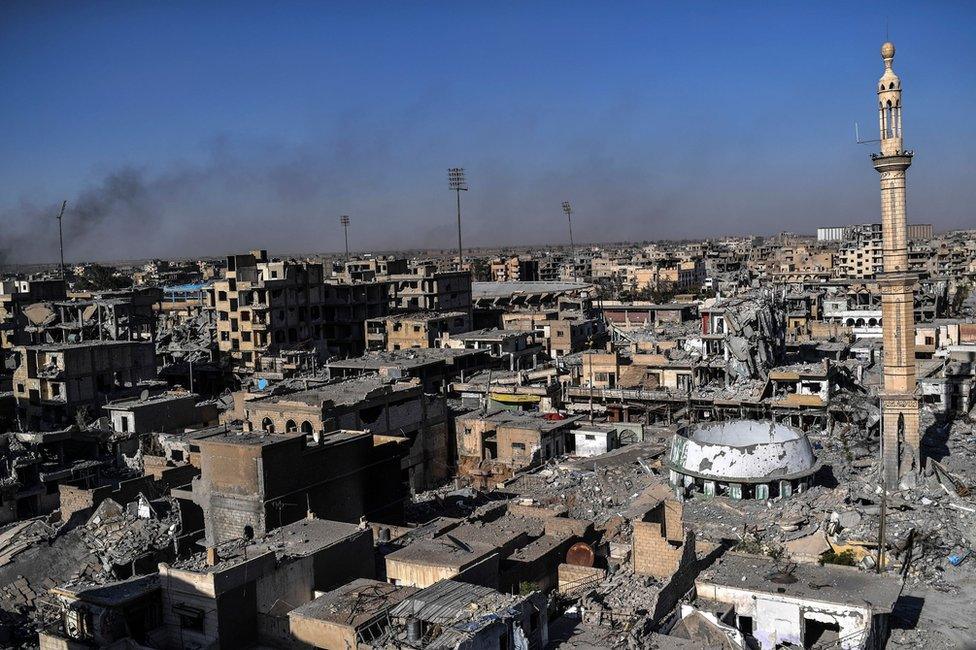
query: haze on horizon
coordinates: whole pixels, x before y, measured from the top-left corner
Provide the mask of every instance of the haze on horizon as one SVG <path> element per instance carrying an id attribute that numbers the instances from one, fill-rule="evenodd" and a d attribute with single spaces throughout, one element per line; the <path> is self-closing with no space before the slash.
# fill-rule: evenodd
<path id="1" fill-rule="evenodd" d="M 454 245 L 454 203 L 445 178 L 448 166 L 466 167 L 471 188 L 463 197 L 466 247 L 566 241 L 562 200 L 573 201 L 576 241 L 621 241 L 797 231 L 878 220 L 877 175 L 867 158 L 875 145 L 854 144 L 853 121 L 865 138 L 877 138 L 872 86 L 883 70 L 878 51 L 886 32 L 877 5 L 834 3 L 616 3 L 612 10 L 599 3 L 236 3 L 8 2 L 0 6 L 0 143 L 0 263 L 47 262 L 57 258 L 57 207 L 66 198 L 65 238 L 68 261 L 214 255 L 260 247 L 283 251 L 335 251 L 343 247 L 338 215 L 349 214 L 352 249 L 448 248 Z M 909 221 L 935 224 L 936 231 L 976 226 L 975 147 L 976 67 L 976 5 L 967 2 L 897 3 L 890 4 L 890 38 L 897 46 L 895 66 L 905 85 L 905 144 L 917 152 L 910 174 Z"/>

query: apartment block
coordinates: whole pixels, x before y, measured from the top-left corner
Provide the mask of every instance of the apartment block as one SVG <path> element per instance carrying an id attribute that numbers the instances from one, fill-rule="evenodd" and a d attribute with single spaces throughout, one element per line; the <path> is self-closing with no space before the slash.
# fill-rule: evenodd
<path id="1" fill-rule="evenodd" d="M 85 343 L 20 346 L 13 348 L 20 355 L 20 364 L 14 373 L 14 389 L 18 410 L 28 427 L 58 427 L 73 423 L 78 409 L 94 409 L 106 401 L 109 397 L 134 390 L 140 382 L 156 378 L 155 345 L 150 342 L 110 341 L 94 341 Z"/>
<path id="2" fill-rule="evenodd" d="M 32 304 L 43 301 L 62 300 L 66 298 L 65 284 L 63 280 L 27 280 L 13 279 L 0 281 L 0 349 L 8 350 L 15 345 L 25 345 L 31 343 L 26 333 L 27 320 L 23 312 L 24 308 Z"/>
<path id="3" fill-rule="evenodd" d="M 380 318 L 367 320 L 365 325 L 366 348 L 371 351 L 390 351 L 421 348 L 439 348 L 444 338 L 450 335 L 465 332 L 471 330 L 471 319 L 468 312 L 460 311 L 450 312 L 419 312 L 391 315 Z"/>

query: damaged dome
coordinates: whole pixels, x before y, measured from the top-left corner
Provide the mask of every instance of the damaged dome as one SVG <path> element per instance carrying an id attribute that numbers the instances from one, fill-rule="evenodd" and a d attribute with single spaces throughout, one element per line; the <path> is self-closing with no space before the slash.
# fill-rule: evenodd
<path id="1" fill-rule="evenodd" d="M 803 431 L 788 425 L 768 421 L 735 420 L 731 421 L 696 424 L 673 438 L 667 464 L 670 470 L 672 483 L 677 487 L 691 490 L 695 487 L 709 495 L 726 493 L 735 498 L 769 498 L 788 494 L 806 487 L 819 465 L 808 437 Z M 755 491 L 755 485 L 769 486 Z"/>

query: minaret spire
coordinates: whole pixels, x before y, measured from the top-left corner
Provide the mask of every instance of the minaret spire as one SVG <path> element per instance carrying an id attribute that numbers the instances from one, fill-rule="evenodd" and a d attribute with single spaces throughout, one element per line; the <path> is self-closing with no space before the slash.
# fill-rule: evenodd
<path id="1" fill-rule="evenodd" d="M 919 408 L 916 393 L 914 302 L 915 276 L 909 272 L 908 257 L 906 195 L 906 176 L 914 153 L 904 149 L 902 130 L 902 83 L 892 67 L 896 49 L 891 42 L 885 42 L 881 48 L 884 70 L 877 88 L 881 150 L 880 154 L 871 154 L 874 166 L 881 176 L 881 207 L 883 246 L 883 272 L 877 280 L 882 296 L 882 322 L 884 346 L 884 388 L 881 396 L 882 412 L 885 482 L 888 487 L 896 487 L 902 474 L 919 467 Z"/>

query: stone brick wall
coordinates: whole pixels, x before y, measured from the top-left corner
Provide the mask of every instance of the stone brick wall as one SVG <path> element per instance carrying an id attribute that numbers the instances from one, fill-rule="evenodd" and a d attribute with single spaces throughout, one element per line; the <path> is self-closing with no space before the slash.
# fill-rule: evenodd
<path id="1" fill-rule="evenodd" d="M 662 533 L 662 524 L 655 522 L 635 522 L 633 532 L 633 568 L 635 573 L 663 578 L 669 578 L 678 570 L 683 553 L 682 546 L 674 545 L 666 539 Z"/>
<path id="2" fill-rule="evenodd" d="M 572 565 L 563 563 L 558 566 L 558 586 L 560 593 L 570 593 L 596 583 L 604 578 L 606 574 L 606 570 L 601 568 Z"/>

